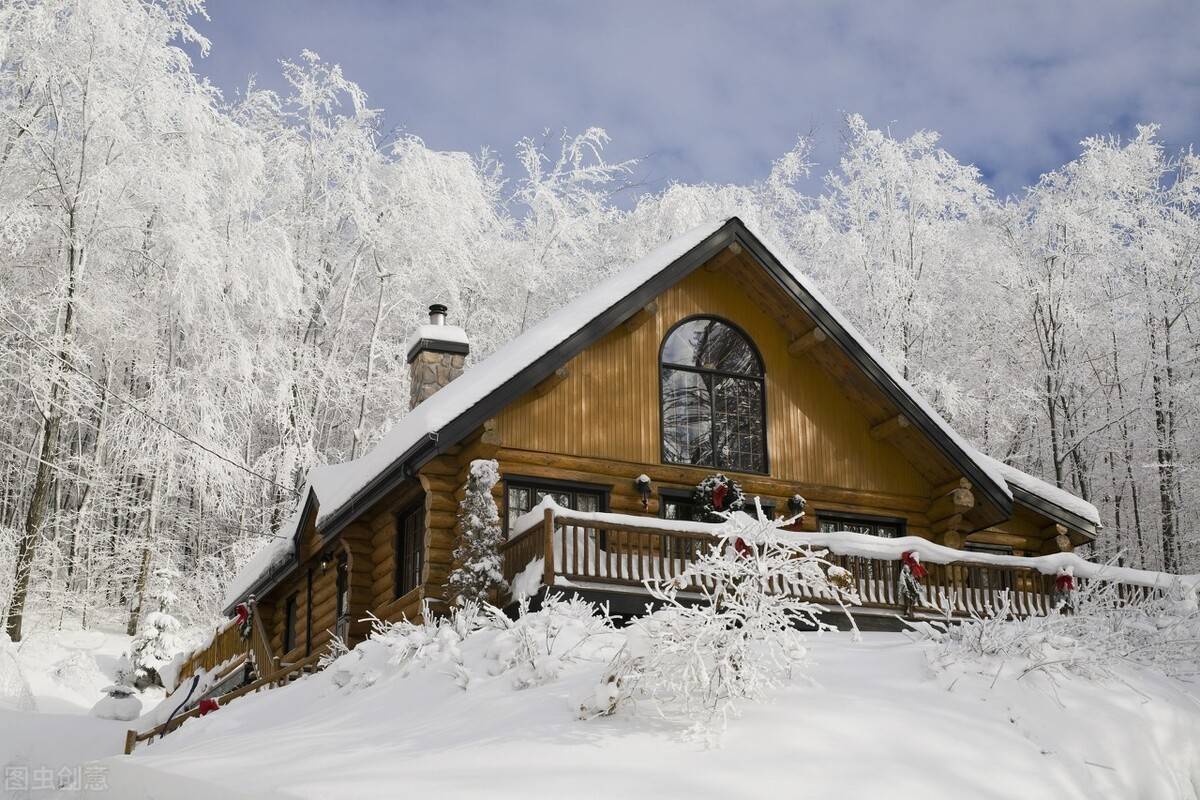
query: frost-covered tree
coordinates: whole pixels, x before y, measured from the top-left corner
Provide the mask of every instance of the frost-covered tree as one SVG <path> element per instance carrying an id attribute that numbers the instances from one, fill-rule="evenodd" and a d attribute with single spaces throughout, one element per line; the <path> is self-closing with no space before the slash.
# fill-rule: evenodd
<path id="1" fill-rule="evenodd" d="M 727 515 L 727 523 L 712 545 L 675 578 L 646 581 L 647 588 L 661 608 L 629 625 L 626 645 L 614 659 L 583 714 L 613 714 L 622 704 L 640 697 L 651 700 L 667 713 L 677 713 L 696 724 L 699 733 L 719 732 L 740 701 L 759 698 L 804 665 L 805 651 L 803 630 L 826 630 L 834 627 L 822 618 L 825 608 L 802 598 L 819 595 L 839 603 L 852 623 L 847 606 L 860 602 L 845 569 L 826 561 L 825 552 L 808 548 L 802 540 L 782 529 L 793 520 L 768 520 L 759 507 L 757 520 L 743 513 Z M 701 592 L 704 600 L 698 604 L 681 599 L 680 592 L 684 590 Z"/>
<path id="2" fill-rule="evenodd" d="M 499 550 L 502 539 L 499 514 L 492 492 L 500 477 L 498 462 L 488 459 L 476 459 L 470 464 L 465 496 L 460 505 L 459 519 L 460 533 L 459 544 L 452 553 L 457 565 L 448 578 L 448 594 L 459 604 L 469 603 L 482 604 L 489 602 L 492 593 L 505 587 Z"/>
<path id="3" fill-rule="evenodd" d="M 182 648 L 182 643 L 179 637 L 180 622 L 168 613 L 155 611 L 146 615 L 143 625 L 131 642 L 126 662 L 119 671 L 120 682 L 140 690 L 152 685 L 163 686 L 159 671 L 172 661 Z"/>

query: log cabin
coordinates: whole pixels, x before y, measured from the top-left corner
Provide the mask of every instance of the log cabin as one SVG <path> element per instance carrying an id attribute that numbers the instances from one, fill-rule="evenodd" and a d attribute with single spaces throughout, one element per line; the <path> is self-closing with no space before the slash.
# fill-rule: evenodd
<path id="1" fill-rule="evenodd" d="M 467 472 L 474 459 L 496 459 L 503 477 L 493 492 L 503 521 L 513 535 L 516 522 L 547 496 L 567 510 L 644 516 L 648 533 L 660 519 L 692 519 L 694 486 L 716 472 L 732 477 L 767 510 L 786 515 L 799 495 L 808 500 L 802 530 L 854 532 L 882 537 L 915 536 L 964 551 L 1031 556 L 1070 551 L 1093 540 L 1100 518 L 1091 504 L 976 451 L 883 359 L 805 277 L 736 217 L 679 235 L 570 303 L 478 364 L 468 366 L 470 346 L 462 328 L 447 324 L 445 306 L 431 306 L 429 323 L 419 326 L 406 355 L 411 369 L 410 411 L 369 453 L 352 462 L 313 468 L 295 512 L 268 546 L 249 562 L 229 588 L 226 613 L 252 596 L 262 659 L 297 664 L 323 650 L 335 635 L 352 645 L 368 634 L 367 616 L 393 621 L 443 610 Z M 586 583 L 590 597 L 645 604 L 634 580 L 618 581 L 612 571 L 577 572 L 573 586 Z M 219 647 L 185 667 L 185 673 L 220 660 Z M 505 576 L 525 565 L 517 558 Z"/>

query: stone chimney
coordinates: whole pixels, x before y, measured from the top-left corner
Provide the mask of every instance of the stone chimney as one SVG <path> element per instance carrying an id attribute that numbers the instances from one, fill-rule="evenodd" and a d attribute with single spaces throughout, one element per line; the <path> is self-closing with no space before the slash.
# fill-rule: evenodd
<path id="1" fill-rule="evenodd" d="M 462 374 L 469 346 L 465 331 L 459 327 L 446 324 L 447 306 L 440 304 L 434 304 L 429 307 L 429 323 L 419 326 L 412 336 L 407 352 L 407 361 L 410 367 L 410 410 L 415 407 Z"/>

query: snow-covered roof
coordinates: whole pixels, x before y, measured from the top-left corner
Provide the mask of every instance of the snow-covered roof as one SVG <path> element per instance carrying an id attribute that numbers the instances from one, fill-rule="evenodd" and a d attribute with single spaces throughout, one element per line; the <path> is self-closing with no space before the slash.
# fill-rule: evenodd
<path id="1" fill-rule="evenodd" d="M 327 487 L 318 492 L 320 507 L 317 523 L 321 527 L 374 479 L 424 438 L 436 433 L 444 426 L 468 410 L 567 338 L 578 332 L 599 315 L 617 303 L 721 228 L 727 221 L 719 220 L 698 227 L 674 238 L 600 284 L 500 348 L 484 361 L 472 366 L 462 375 L 412 410 L 370 451 L 354 461 L 332 467 Z"/>
<path id="2" fill-rule="evenodd" d="M 327 465 L 319 465 L 309 470 L 306 484 L 298 497 L 294 511 L 280 526 L 278 530 L 241 568 L 227 587 L 222 603 L 223 608 L 228 609 L 242 600 L 261 583 L 273 575 L 280 574 L 283 569 L 294 560 L 297 550 L 297 544 L 306 513 L 314 497 L 319 499 L 326 486 L 326 478 L 333 468 Z"/>
<path id="3" fill-rule="evenodd" d="M 759 240 L 802 291 L 808 293 L 832 323 L 831 331 L 841 334 L 860 349 L 871 366 L 876 368 L 980 474 L 992 484 L 997 494 L 1011 501 L 1013 495 L 1005 476 L 1012 475 L 1014 485 L 1099 525 L 1094 507 L 978 452 L 959 436 L 907 381 L 881 357 L 851 322 L 842 315 L 801 271 L 779 254 L 787 251 L 770 246 L 767 240 L 736 217 L 708 222 L 673 238 L 583 294 L 492 354 L 413 409 L 368 452 L 354 461 L 319 467 L 308 477 L 319 504 L 316 526 L 322 528 L 362 499 L 377 482 L 424 443 L 436 441 L 440 432 L 565 342 L 581 332 L 733 221 Z M 282 556 L 279 549 L 271 548 L 274 556 L 262 552 L 251 561 L 269 570 Z M 251 572 L 249 563 L 234 584 L 243 594 L 259 581 L 245 574 Z M 447 330 L 462 330 L 449 326 L 427 325 L 418 329 L 416 342 L 425 328 L 435 329 L 433 338 L 445 338 Z M 438 443 L 449 447 L 455 442 L 443 441 Z M 299 518 L 288 521 L 298 526 Z"/>
<path id="4" fill-rule="evenodd" d="M 1101 527 L 1100 515 L 1096 507 L 1089 502 L 1051 484 L 982 453 L 975 451 L 975 456 L 991 465 L 994 470 L 999 473 L 1010 486 L 1042 499 L 1087 521 L 1097 528 Z"/>
<path id="5" fill-rule="evenodd" d="M 431 342 L 448 343 L 461 346 L 465 350 L 469 343 L 467 335 L 464 329 L 455 325 L 426 323 L 417 327 L 406 342 L 405 350 L 410 360 L 413 356 L 413 352 L 422 341 Z"/>

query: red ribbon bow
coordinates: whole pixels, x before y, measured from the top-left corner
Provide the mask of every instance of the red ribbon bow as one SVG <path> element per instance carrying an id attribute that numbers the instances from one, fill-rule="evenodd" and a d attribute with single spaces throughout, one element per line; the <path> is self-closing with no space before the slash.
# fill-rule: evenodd
<path id="1" fill-rule="evenodd" d="M 714 510 L 719 511 L 723 509 L 726 495 L 728 491 L 728 487 L 724 484 L 719 484 L 713 488 L 712 495 L 712 501 Z"/>
<path id="2" fill-rule="evenodd" d="M 927 571 L 919 561 L 915 551 L 904 551 L 901 556 L 902 563 L 909 568 L 914 578 L 919 580 L 926 577 Z"/>
<path id="3" fill-rule="evenodd" d="M 237 625 L 244 625 L 249 617 L 249 609 L 247 605 L 239 603 L 235 608 L 236 618 Z"/>
<path id="4" fill-rule="evenodd" d="M 753 551 L 752 547 L 748 544 L 747 544 L 743 538 L 739 537 L 735 541 L 734 546 L 735 550 L 739 557 L 748 557 L 752 555 Z"/>
<path id="5" fill-rule="evenodd" d="M 214 698 L 204 698 L 199 701 L 198 707 L 199 709 L 199 716 L 203 716 L 211 712 L 219 709 L 218 701 Z"/>
<path id="6" fill-rule="evenodd" d="M 1055 587 L 1058 592 L 1068 592 L 1074 590 L 1074 579 L 1072 575 L 1063 573 L 1057 576 L 1055 582 Z"/>

